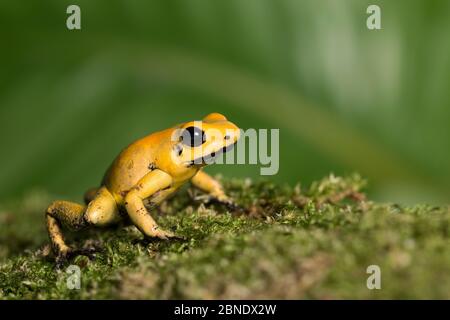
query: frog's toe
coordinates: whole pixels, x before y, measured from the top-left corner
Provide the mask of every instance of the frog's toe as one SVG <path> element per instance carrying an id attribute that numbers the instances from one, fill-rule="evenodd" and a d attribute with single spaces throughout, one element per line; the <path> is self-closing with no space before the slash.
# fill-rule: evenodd
<path id="1" fill-rule="evenodd" d="M 229 210 L 235 212 L 245 212 L 246 210 L 245 208 L 239 205 L 232 201 L 223 203 L 227 208 Z"/>
<path id="2" fill-rule="evenodd" d="M 177 240 L 184 241 L 188 239 L 186 237 L 174 234 L 172 234 L 168 237 L 166 238 L 168 239 L 173 240 Z"/>
<path id="3" fill-rule="evenodd" d="M 72 256 L 73 257 L 80 255 L 86 256 L 87 257 L 91 260 L 93 260 L 97 257 L 96 256 L 97 253 L 102 251 L 102 248 L 91 246 L 89 247 L 78 249 L 73 251 Z"/>
<path id="4" fill-rule="evenodd" d="M 160 239 L 166 240 L 175 236 L 175 234 L 169 231 L 164 230 L 162 229 L 158 229 L 155 233 L 155 235 L 154 236 Z"/>
<path id="5" fill-rule="evenodd" d="M 55 267 L 57 270 L 61 270 L 69 261 L 70 255 L 72 251 L 73 250 L 68 250 L 66 251 L 60 251 L 57 255 L 55 259 Z"/>
<path id="6" fill-rule="evenodd" d="M 163 240 L 167 240 L 171 239 L 178 240 L 184 240 L 184 238 L 170 231 L 159 228 L 155 230 L 152 236 Z"/>
<path id="7" fill-rule="evenodd" d="M 231 198 L 224 196 L 226 197 L 217 197 L 209 196 L 208 200 L 205 204 L 209 205 L 210 204 L 217 204 L 225 206 L 228 210 L 234 213 L 237 212 L 245 212 L 245 208 L 239 205 Z"/>
<path id="8" fill-rule="evenodd" d="M 64 265 L 68 262 L 68 259 L 66 257 L 58 256 L 56 259 L 55 263 L 55 267 L 58 271 L 59 270 L 63 269 Z"/>
<path id="9" fill-rule="evenodd" d="M 86 247 L 78 249 L 70 249 L 65 251 L 59 252 L 57 256 L 56 255 L 55 263 L 56 269 L 60 270 L 61 269 L 66 265 L 70 262 L 69 261 L 80 255 L 85 256 L 89 258 L 89 260 L 94 260 L 96 257 L 96 253 L 102 251 L 102 248 L 94 246 L 88 246 L 90 247 Z"/>

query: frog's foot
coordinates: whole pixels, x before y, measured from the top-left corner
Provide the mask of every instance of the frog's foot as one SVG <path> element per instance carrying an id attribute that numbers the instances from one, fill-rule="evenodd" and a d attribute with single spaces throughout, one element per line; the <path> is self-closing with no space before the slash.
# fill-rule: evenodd
<path id="1" fill-rule="evenodd" d="M 216 197 L 209 194 L 203 194 L 205 195 L 200 195 L 193 198 L 194 201 L 199 201 L 204 204 L 207 205 L 213 204 L 217 204 L 225 206 L 228 210 L 234 213 L 239 212 L 243 212 L 247 211 L 241 206 L 237 204 L 230 198 L 226 196 Z"/>
<path id="2" fill-rule="evenodd" d="M 88 257 L 90 260 L 94 260 L 96 258 L 96 254 L 99 252 L 103 251 L 103 249 L 101 246 L 97 245 L 90 245 L 77 249 L 73 249 L 71 258 L 81 255 Z"/>
<path id="3" fill-rule="evenodd" d="M 171 231 L 165 230 L 158 226 L 153 226 L 151 234 L 144 234 L 144 238 L 141 240 L 137 240 L 136 243 L 140 243 L 147 244 L 153 242 L 155 242 L 155 240 L 186 240 L 186 238 L 182 236 L 177 235 Z"/>
<path id="4" fill-rule="evenodd" d="M 98 246 L 86 246 L 88 247 L 78 248 L 76 249 L 70 248 L 63 250 L 59 251 L 56 257 L 55 263 L 57 270 L 61 269 L 74 258 L 81 255 L 89 258 L 89 260 L 94 260 L 96 257 L 96 253 L 102 251 L 102 248 Z"/>
<path id="5" fill-rule="evenodd" d="M 55 268 L 58 270 L 60 270 L 68 263 L 72 252 L 74 250 L 68 247 L 63 250 L 59 250 L 56 256 L 55 261 Z"/>
<path id="6" fill-rule="evenodd" d="M 151 237 L 161 239 L 163 240 L 176 239 L 180 240 L 185 238 L 179 236 L 174 233 L 170 231 L 166 230 L 163 229 L 158 226 L 154 226 L 152 232 L 153 230 Z"/>
<path id="7" fill-rule="evenodd" d="M 230 199 L 225 200 L 227 201 L 223 201 L 218 199 L 214 199 L 213 202 L 215 201 L 219 204 L 224 205 L 229 211 L 234 212 L 244 212 L 245 210 L 245 208 L 237 204 L 232 200 Z"/>

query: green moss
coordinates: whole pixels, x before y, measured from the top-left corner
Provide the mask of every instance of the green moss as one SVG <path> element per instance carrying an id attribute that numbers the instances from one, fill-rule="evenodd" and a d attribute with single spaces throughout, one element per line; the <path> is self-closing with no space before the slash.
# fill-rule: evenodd
<path id="1" fill-rule="evenodd" d="M 446 207 L 417 206 L 405 207 L 395 204 L 379 204 L 367 200 L 361 190 L 366 182 L 356 175 L 344 178 L 331 176 L 314 183 L 308 188 L 281 186 L 265 181 L 261 182 L 230 180 L 224 182 L 228 191 L 246 210 L 231 212 L 217 205 L 206 206 L 193 201 L 186 190 L 161 208 L 158 219 L 163 226 L 186 238 L 181 240 L 143 242 L 139 232 L 133 227 L 121 227 L 99 231 L 91 230 L 70 236 L 70 240 L 80 245 L 93 242 L 99 243 L 103 248 L 94 261 L 80 255 L 72 263 L 81 267 L 81 290 L 71 290 L 66 286 L 67 272 L 55 271 L 44 228 L 43 211 L 52 198 L 44 193 L 34 192 L 18 203 L 0 209 L 0 297 L 6 299 L 24 299 L 155 298 L 294 298 L 449 298 L 450 276 L 450 210 Z M 381 268 L 382 290 L 368 290 L 366 267 L 377 264 Z"/>

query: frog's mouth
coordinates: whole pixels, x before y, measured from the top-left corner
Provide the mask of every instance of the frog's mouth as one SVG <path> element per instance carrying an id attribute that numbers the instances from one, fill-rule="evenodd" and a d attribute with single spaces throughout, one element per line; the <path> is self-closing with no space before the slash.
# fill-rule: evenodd
<path id="1" fill-rule="evenodd" d="M 188 162 L 187 165 L 189 167 L 196 165 L 205 165 L 212 164 L 217 157 L 223 153 L 225 153 L 233 149 L 234 147 L 237 143 L 237 141 L 234 143 L 224 147 L 221 149 L 204 156 L 196 158 L 195 159 Z"/>

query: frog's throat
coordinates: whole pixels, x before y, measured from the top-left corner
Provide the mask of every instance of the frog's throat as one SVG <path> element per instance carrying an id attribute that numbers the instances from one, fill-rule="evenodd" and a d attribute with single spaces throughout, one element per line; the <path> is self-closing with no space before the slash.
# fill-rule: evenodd
<path id="1" fill-rule="evenodd" d="M 191 167 L 195 165 L 202 166 L 209 165 L 207 164 L 211 164 L 214 162 L 212 160 L 218 156 L 223 153 L 225 153 L 233 149 L 237 143 L 237 141 L 225 147 L 217 151 L 216 151 L 204 156 L 196 158 L 193 160 L 187 162 L 187 167 Z"/>

